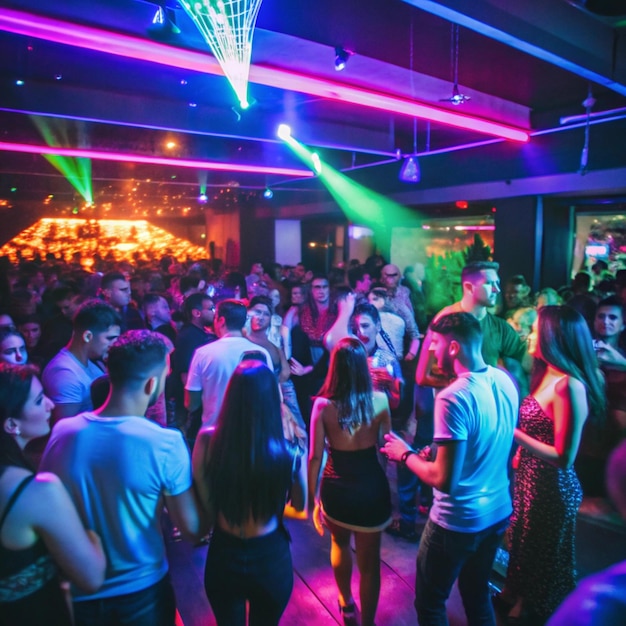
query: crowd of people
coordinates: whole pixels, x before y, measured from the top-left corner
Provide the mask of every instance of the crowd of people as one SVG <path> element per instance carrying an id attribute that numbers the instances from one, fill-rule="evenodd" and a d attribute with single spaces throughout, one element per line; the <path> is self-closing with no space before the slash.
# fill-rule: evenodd
<path id="1" fill-rule="evenodd" d="M 622 344 L 626 276 L 577 274 L 570 289 L 543 289 L 533 297 L 524 276 L 512 276 L 500 289 L 499 264 L 489 261 L 468 263 L 461 274 L 461 298 L 429 318 L 424 308 L 427 280 L 421 285 L 378 255 L 322 275 L 304 267 L 252 264 L 250 272 L 226 271 L 215 261 L 178 262 L 171 258 L 122 264 L 96 257 L 90 271 L 50 256 L 14 267 L 5 262 L 0 278 L 0 623 L 173 625 L 176 605 L 160 526 L 164 506 L 175 532 L 197 545 L 209 539 L 204 587 L 218 624 L 277 625 L 292 593 L 293 574 L 285 511 L 310 509 L 317 532 L 329 531 L 340 615 L 346 625 L 374 625 L 380 590 L 381 533 L 418 545 L 415 607 L 420 625 L 446 624 L 446 602 L 456 579 L 469 624 L 495 624 L 494 606 L 510 624 L 545 624 L 576 586 L 575 523 L 583 495 L 605 497 L 605 468 L 626 429 L 626 344 Z M 497 549 L 506 544 L 510 562 L 504 590 L 491 599 L 488 582 Z M 398 517 L 394 519 L 384 457 L 397 464 Z M 352 537 L 360 579 L 358 599 L 352 594 Z M 421 535 L 415 526 L 419 515 L 429 518 Z"/>

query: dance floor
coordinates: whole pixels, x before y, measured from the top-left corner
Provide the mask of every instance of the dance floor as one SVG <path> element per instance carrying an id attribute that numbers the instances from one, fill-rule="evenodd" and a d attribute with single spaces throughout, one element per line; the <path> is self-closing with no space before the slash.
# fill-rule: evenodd
<path id="1" fill-rule="evenodd" d="M 294 590 L 289 604 L 281 621 L 281 626 L 311 625 L 320 626 L 334 626 L 342 623 L 337 606 L 337 593 L 329 561 L 330 540 L 328 534 L 323 537 L 318 536 L 310 521 L 289 519 L 286 524 L 291 534 L 294 571 Z M 400 626 L 417 624 L 413 604 L 416 545 L 382 534 L 381 594 L 377 617 L 377 626 Z M 212 626 L 216 624 L 204 592 L 203 578 L 207 546 L 194 548 L 185 542 L 169 541 L 168 551 L 179 610 L 179 624 L 186 626 Z M 584 576 L 604 568 L 613 563 L 626 559 L 626 526 L 619 521 L 616 514 L 604 514 L 584 505 L 578 523 L 577 541 L 579 574 Z M 455 588 L 448 604 L 448 618 L 451 626 L 467 626 L 460 598 Z M 355 565 L 353 576 L 353 592 L 358 600 L 358 573 Z M 494 582 L 497 586 L 500 577 L 494 571 Z"/>

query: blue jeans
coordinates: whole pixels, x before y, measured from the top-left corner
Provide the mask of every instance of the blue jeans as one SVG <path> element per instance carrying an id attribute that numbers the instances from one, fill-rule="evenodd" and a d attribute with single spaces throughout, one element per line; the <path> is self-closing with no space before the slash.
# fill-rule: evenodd
<path id="1" fill-rule="evenodd" d="M 211 538 L 205 569 L 205 590 L 217 622 L 219 626 L 243 626 L 246 622 L 246 603 L 249 603 L 249 626 L 272 626 L 278 624 L 290 598 L 293 586 L 293 571 L 288 532 L 280 525 L 275 531 L 263 536 L 246 539 L 241 539 L 216 527 Z"/>
<path id="2" fill-rule="evenodd" d="M 415 385 L 415 396 L 416 400 L 415 413 L 417 424 L 414 440 L 411 444 L 412 448 L 421 448 L 432 443 L 434 430 L 433 416 L 434 410 L 434 397 L 432 388 Z M 398 506 L 401 520 L 408 525 L 415 524 L 417 516 L 416 501 L 417 492 L 421 482 L 417 476 L 403 465 L 399 464 L 397 470 L 397 482 Z M 421 483 L 421 499 L 423 504 L 430 506 L 432 499 L 432 487 Z"/>
<path id="3" fill-rule="evenodd" d="M 175 622 L 176 601 L 168 573 L 161 581 L 143 590 L 128 594 L 99 599 L 73 602 L 75 626 L 173 626 Z"/>
<path id="4" fill-rule="evenodd" d="M 420 626 L 447 626 L 446 603 L 456 578 L 468 621 L 468 626 L 495 626 L 496 622 L 491 603 L 488 583 L 495 555 L 509 521 L 508 517 L 503 520 L 480 532 L 470 533 L 457 532 L 445 529 L 433 522 L 429 519 L 423 532 L 417 556 L 415 605 Z"/>

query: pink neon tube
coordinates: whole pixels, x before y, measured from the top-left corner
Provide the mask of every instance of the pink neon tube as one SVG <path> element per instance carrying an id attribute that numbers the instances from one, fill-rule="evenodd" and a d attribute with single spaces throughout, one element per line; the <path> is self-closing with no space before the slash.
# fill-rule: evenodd
<path id="1" fill-rule="evenodd" d="M 59 43 L 140 60 L 162 64 L 203 73 L 224 75 L 215 58 L 208 54 L 174 47 L 147 40 L 5 8 L 0 8 L 0 30 Z M 312 95 L 328 99 L 425 119 L 510 140 L 525 142 L 529 140 L 529 133 L 520 129 L 483 119 L 441 109 L 407 99 L 387 95 L 281 69 L 262 66 L 251 66 L 249 78 L 251 82 Z"/>
<path id="2" fill-rule="evenodd" d="M 0 151 L 7 151 L 34 154 L 46 154 L 80 158 L 88 158 L 100 160 L 174 166 L 188 168 L 203 169 L 217 171 L 252 173 L 301 177 L 313 177 L 314 173 L 309 170 L 229 163 L 160 157 L 132 154 L 99 151 L 88 149 L 79 149 L 5 142 L 0 142 Z"/>

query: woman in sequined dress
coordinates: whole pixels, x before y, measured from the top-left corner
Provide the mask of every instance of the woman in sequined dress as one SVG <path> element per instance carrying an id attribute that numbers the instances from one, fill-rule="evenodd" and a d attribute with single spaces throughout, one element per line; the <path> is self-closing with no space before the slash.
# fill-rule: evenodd
<path id="1" fill-rule="evenodd" d="M 516 456 L 517 473 L 515 481 L 514 510 L 509 531 L 510 556 L 506 585 L 506 597 L 500 599 L 513 603 L 508 618 L 510 624 L 543 624 L 576 584 L 574 543 L 576 515 L 582 499 L 582 490 L 573 466 L 580 442 L 583 427 L 587 419 L 602 419 L 605 408 L 604 380 L 598 368 L 590 334 L 584 318 L 572 308 L 565 306 L 548 306 L 541 309 L 528 340 L 528 351 L 535 361 L 529 396 L 522 402 L 515 438 L 520 447 Z"/>

